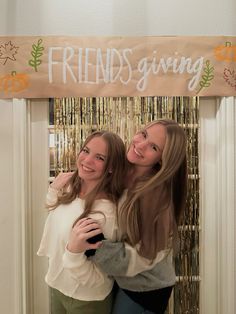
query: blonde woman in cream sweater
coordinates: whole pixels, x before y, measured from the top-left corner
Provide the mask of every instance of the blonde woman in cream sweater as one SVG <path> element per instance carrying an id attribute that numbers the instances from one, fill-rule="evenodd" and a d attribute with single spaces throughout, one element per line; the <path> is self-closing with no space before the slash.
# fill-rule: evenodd
<path id="1" fill-rule="evenodd" d="M 84 252 L 98 247 L 99 243 L 95 244 L 86 241 L 102 232 L 107 239 L 116 240 L 116 207 L 124 187 L 123 179 L 125 175 L 126 164 L 125 147 L 120 137 L 111 132 L 103 131 L 98 131 L 88 137 L 78 155 L 77 162 L 77 170 L 73 173 L 59 175 L 49 188 L 47 199 L 49 211 L 39 249 L 38 255 L 48 257 L 49 263 L 48 270 L 45 279 L 51 290 L 51 314 L 93 314 L 97 313 L 110 314 L 112 303 L 112 295 L 113 279 L 94 265 L 94 263 L 88 260 Z"/>

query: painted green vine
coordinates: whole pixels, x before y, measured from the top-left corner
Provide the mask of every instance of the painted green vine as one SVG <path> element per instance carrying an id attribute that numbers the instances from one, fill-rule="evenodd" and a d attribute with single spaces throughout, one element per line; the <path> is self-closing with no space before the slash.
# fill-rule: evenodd
<path id="1" fill-rule="evenodd" d="M 202 75 L 199 83 L 200 87 L 198 91 L 197 90 L 197 94 L 200 93 L 200 92 L 203 88 L 208 87 L 211 85 L 211 81 L 212 81 L 214 77 L 213 72 L 214 74 L 214 67 L 210 65 L 210 61 L 208 60 L 206 60 L 204 69 L 203 70 L 205 74 Z"/>
<path id="2" fill-rule="evenodd" d="M 42 45 L 43 40 L 41 39 L 39 39 L 37 43 L 38 44 L 33 44 L 32 47 L 31 55 L 33 58 L 28 61 L 29 65 L 34 68 L 35 72 L 38 72 L 38 67 L 42 62 L 43 61 L 39 58 L 42 57 L 44 48 Z"/>

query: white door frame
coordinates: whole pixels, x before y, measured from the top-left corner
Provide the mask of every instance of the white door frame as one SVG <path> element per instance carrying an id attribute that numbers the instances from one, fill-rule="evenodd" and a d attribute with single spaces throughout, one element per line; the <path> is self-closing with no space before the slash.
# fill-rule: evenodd
<path id="1" fill-rule="evenodd" d="M 236 152 L 236 98 L 231 96 L 226 98 L 201 98 L 200 103 L 200 134 L 199 138 L 200 162 L 201 233 L 200 238 L 201 251 L 200 272 L 201 279 L 200 290 L 200 313 L 229 314 L 235 313 L 236 308 L 234 299 L 235 291 L 235 263 L 236 257 L 235 252 L 236 234 L 235 230 L 236 222 L 235 215 L 236 193 Z M 47 100 L 36 100 L 27 105 L 26 100 L 13 100 L 14 128 L 14 151 L 18 153 L 14 155 L 14 212 L 19 221 L 15 239 L 17 252 L 16 267 L 18 275 L 18 295 L 15 300 L 20 314 L 49 314 L 48 292 L 43 282 L 46 266 L 35 254 L 39 241 L 45 215 L 43 208 L 47 185 L 48 167 L 48 113 Z"/>
<path id="2" fill-rule="evenodd" d="M 13 99 L 13 121 L 14 125 L 13 134 L 13 147 L 14 155 L 13 160 L 14 176 L 13 180 L 14 214 L 16 224 L 14 249 L 16 250 L 16 257 L 15 264 L 17 277 L 16 281 L 17 283 L 15 301 L 15 314 L 49 314 L 49 305 L 48 290 L 44 281 L 44 277 L 47 266 L 47 261 L 40 258 L 36 255 L 37 250 L 41 236 L 46 215 L 45 204 L 45 198 L 47 187 L 49 163 L 48 142 L 48 100 L 35 100 L 31 103 L 25 100 Z"/>
<path id="3" fill-rule="evenodd" d="M 27 167 L 28 153 L 27 148 L 28 144 L 27 137 L 27 113 L 25 101 L 13 99 L 13 153 L 13 210 L 15 223 L 14 242 L 13 248 L 15 251 L 15 268 L 14 270 L 16 278 L 16 286 L 14 298 L 14 312 L 17 314 L 23 314 L 27 313 L 27 282 L 28 278 L 26 270 L 26 256 L 28 248 L 26 243 L 26 221 L 28 204 L 27 203 L 27 196 L 29 191 L 28 180 L 28 173 L 29 169 Z"/>
<path id="4" fill-rule="evenodd" d="M 200 313 L 229 314 L 235 313 L 235 264 L 236 254 L 235 250 L 236 238 L 235 228 L 236 224 L 235 214 L 236 204 L 236 130 L 235 126 L 236 122 L 236 97 L 225 97 L 223 98 L 204 98 L 200 103 L 200 171 L 201 225 L 200 245 L 201 249 L 200 275 L 202 279 L 200 291 Z"/>

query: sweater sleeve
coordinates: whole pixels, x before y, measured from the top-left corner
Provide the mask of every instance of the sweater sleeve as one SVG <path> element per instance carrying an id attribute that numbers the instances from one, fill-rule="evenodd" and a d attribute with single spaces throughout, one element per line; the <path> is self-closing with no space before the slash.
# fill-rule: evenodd
<path id="1" fill-rule="evenodd" d="M 105 240 L 100 248 L 96 252 L 95 256 L 91 258 L 103 271 L 110 275 L 115 276 L 121 276 L 132 277 L 144 271 L 152 269 L 155 265 L 165 258 L 169 251 L 170 250 L 164 250 L 157 253 L 155 260 L 151 261 L 139 255 L 137 251 L 138 247 L 133 247 L 126 243 L 122 242 L 114 242 Z"/>
<path id="2" fill-rule="evenodd" d="M 82 285 L 86 285 L 86 287 L 98 287 L 102 284 L 104 283 L 104 273 L 91 261 L 86 257 L 84 253 L 72 253 L 65 249 L 65 252 L 63 256 L 63 265 L 66 270 L 70 273 L 71 277 L 75 279 L 76 281 Z"/>
<path id="3" fill-rule="evenodd" d="M 58 190 L 55 189 L 50 186 L 49 185 L 48 190 L 46 197 L 46 201 L 47 205 L 54 205 L 56 203 L 58 196 Z"/>
<path id="4" fill-rule="evenodd" d="M 63 267 L 68 271 L 69 271 L 72 277 L 79 282 L 84 285 L 94 287 L 99 287 L 104 281 L 104 273 L 107 278 L 108 274 L 102 271 L 94 262 L 83 253 L 73 253 L 69 251 L 65 247 L 65 251 L 63 255 Z M 114 240 L 116 236 L 116 222 L 115 215 L 107 215 L 105 218 L 104 215 L 95 214 L 93 217 L 95 219 L 101 224 L 105 237 Z"/>

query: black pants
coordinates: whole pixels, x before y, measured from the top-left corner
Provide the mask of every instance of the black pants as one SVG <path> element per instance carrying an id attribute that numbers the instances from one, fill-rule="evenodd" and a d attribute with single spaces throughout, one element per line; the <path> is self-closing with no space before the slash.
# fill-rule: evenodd
<path id="1" fill-rule="evenodd" d="M 143 292 L 136 292 L 122 289 L 129 297 L 131 299 L 135 302 L 137 303 L 144 308 L 144 309 L 157 314 L 164 314 L 165 311 L 168 305 L 168 303 L 173 287 L 174 286 L 168 287 L 151 291 Z"/>

